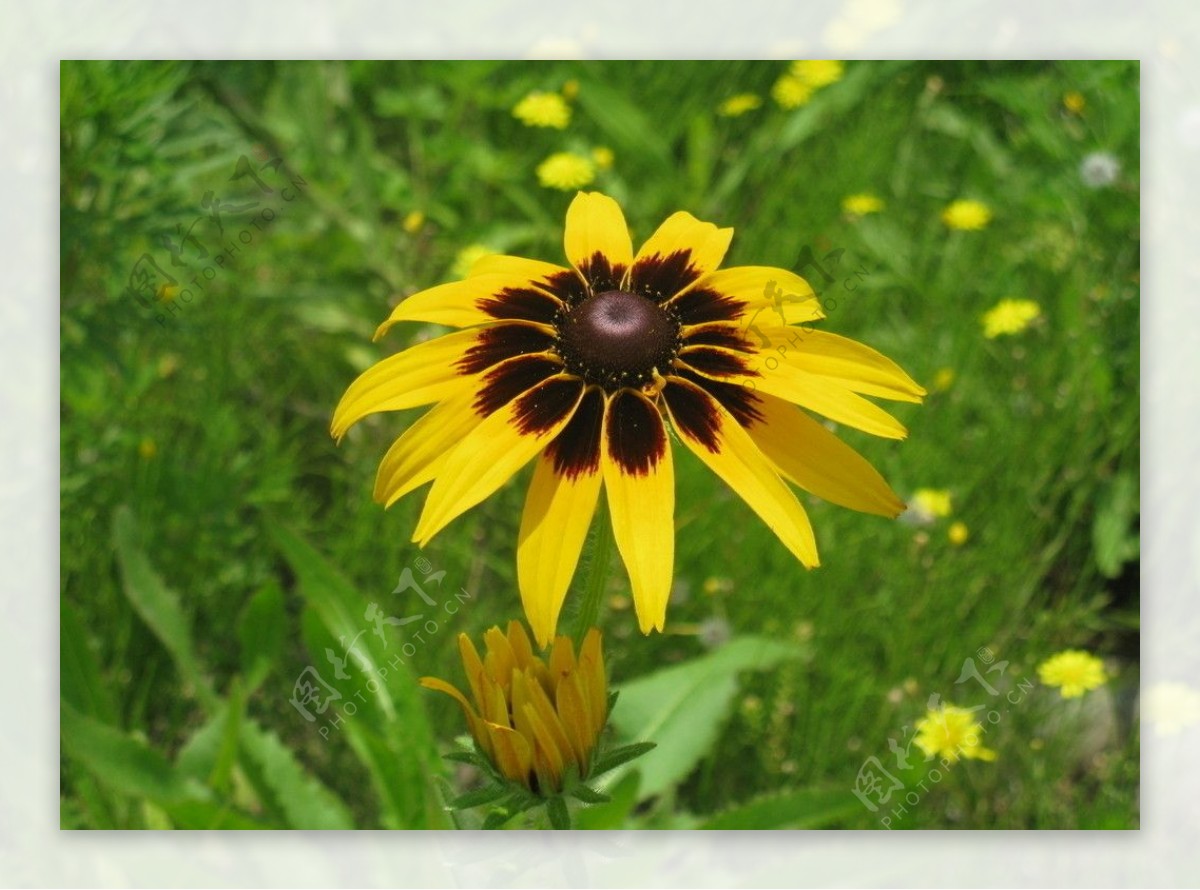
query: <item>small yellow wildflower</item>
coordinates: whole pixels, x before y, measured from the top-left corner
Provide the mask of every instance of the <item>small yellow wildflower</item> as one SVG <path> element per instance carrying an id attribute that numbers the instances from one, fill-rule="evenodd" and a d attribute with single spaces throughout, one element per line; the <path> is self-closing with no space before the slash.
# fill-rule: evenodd
<path id="1" fill-rule="evenodd" d="M 1072 114 L 1079 115 L 1083 112 L 1086 106 L 1086 99 L 1079 91 L 1070 91 L 1063 96 L 1062 103 L 1064 108 Z"/>
<path id="2" fill-rule="evenodd" d="M 734 585 L 732 579 L 725 577 L 719 577 L 713 576 L 706 579 L 703 583 L 702 588 L 704 593 L 709 596 L 713 596 L 717 594 L 731 591 Z"/>
<path id="3" fill-rule="evenodd" d="M 947 391 L 954 384 L 956 377 L 956 372 L 951 367 L 941 367 L 935 374 L 933 384 L 934 391 L 941 392 Z"/>
<path id="4" fill-rule="evenodd" d="M 158 300 L 164 303 L 170 302 L 180 293 L 181 289 L 180 285 L 164 283 L 157 288 L 156 292 L 156 296 Z"/>
<path id="5" fill-rule="evenodd" d="M 407 214 L 402 224 L 402 228 L 409 234 L 416 234 L 423 227 L 425 219 L 424 213 L 419 210 L 414 210 Z"/>
<path id="6" fill-rule="evenodd" d="M 829 85 L 842 79 L 844 68 L 843 62 L 839 60 L 798 60 L 791 63 L 789 74 L 804 83 L 816 89 Z"/>
<path id="7" fill-rule="evenodd" d="M 158 450 L 157 445 L 154 439 L 149 437 L 145 437 L 138 443 L 138 453 L 141 458 L 145 460 L 152 460 L 157 454 Z"/>
<path id="8" fill-rule="evenodd" d="M 844 198 L 841 205 L 844 212 L 852 216 L 857 217 L 879 212 L 884 209 L 884 202 L 875 195 L 867 193 L 861 193 L 848 196 Z"/>
<path id="9" fill-rule="evenodd" d="M 792 75 L 784 75 L 777 80 L 772 89 L 771 94 L 773 98 L 779 106 L 785 109 L 792 109 L 805 104 L 810 100 L 815 90 L 813 86 Z"/>
<path id="10" fill-rule="evenodd" d="M 561 93 L 564 98 L 568 100 L 572 100 L 577 97 L 579 90 L 579 81 L 572 79 L 565 82 L 561 89 Z"/>
<path id="11" fill-rule="evenodd" d="M 923 488 L 914 492 L 910 500 L 909 508 L 930 517 L 943 518 L 949 516 L 952 511 L 952 497 L 949 490 L 943 490 Z"/>
<path id="12" fill-rule="evenodd" d="M 595 628 L 588 630 L 577 656 L 570 637 L 557 636 L 545 661 L 535 653 L 524 627 L 515 620 L 508 624 L 507 635 L 495 626 L 484 634 L 485 652 L 483 659 L 466 633 L 457 639 L 472 701 L 452 684 L 434 677 L 421 677 L 420 686 L 447 694 L 459 702 L 479 750 L 504 778 L 544 797 L 560 793 L 573 775 L 575 780 L 589 776 L 595 749 L 608 717 L 608 694 L 600 632 Z"/>
<path id="13" fill-rule="evenodd" d="M 970 533 L 966 524 L 960 521 L 952 523 L 947 532 L 948 540 L 955 546 L 962 546 L 969 539 Z"/>
<path id="14" fill-rule="evenodd" d="M 946 761 L 955 762 L 961 758 L 993 761 L 997 753 L 981 745 L 982 725 L 975 721 L 970 710 L 949 705 L 944 705 L 936 709 L 930 710 L 916 724 L 915 744 L 930 758 L 937 756 Z"/>
<path id="15" fill-rule="evenodd" d="M 451 273 L 453 277 L 460 279 L 468 277 L 474 264 L 479 260 L 486 257 L 495 255 L 499 252 L 482 244 L 471 244 L 459 251 L 452 266 Z"/>
<path id="16" fill-rule="evenodd" d="M 717 113 L 725 117 L 736 117 L 761 107 L 762 101 L 760 97 L 751 93 L 742 93 L 727 98 L 718 106 Z"/>
<path id="17" fill-rule="evenodd" d="M 960 230 L 978 230 L 983 228 L 990 222 L 992 214 L 989 208 L 981 202 L 968 199 L 961 199 L 953 202 L 944 209 L 941 215 L 942 222 L 950 228 Z"/>
<path id="18" fill-rule="evenodd" d="M 1041 311 L 1037 303 L 1031 300 L 1003 299 L 982 317 L 985 338 L 992 339 L 1004 335 L 1016 334 L 1022 332 L 1035 320 L 1040 317 Z"/>
<path id="19" fill-rule="evenodd" d="M 570 152 L 560 152 L 547 157 L 535 170 L 541 186 L 567 191 L 573 191 L 591 183 L 595 176 L 595 166 L 590 159 Z"/>
<path id="20" fill-rule="evenodd" d="M 1062 698 L 1073 698 L 1082 696 L 1085 692 L 1103 685 L 1108 680 L 1102 660 L 1082 650 L 1066 650 L 1053 656 L 1038 666 L 1038 675 L 1044 685 L 1061 687 Z"/>
<path id="21" fill-rule="evenodd" d="M 599 170 L 609 170 L 613 165 L 615 158 L 614 152 L 610 148 L 603 146 L 592 148 L 591 156 L 596 166 Z"/>
<path id="22" fill-rule="evenodd" d="M 561 94 L 547 92 L 531 92 L 513 108 L 513 115 L 528 126 L 565 129 L 570 121 L 571 109 Z"/>

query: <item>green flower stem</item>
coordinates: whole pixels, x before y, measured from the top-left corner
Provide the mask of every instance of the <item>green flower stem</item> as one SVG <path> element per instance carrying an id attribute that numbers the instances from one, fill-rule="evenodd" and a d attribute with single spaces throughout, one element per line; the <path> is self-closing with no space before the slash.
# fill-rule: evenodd
<path id="1" fill-rule="evenodd" d="M 599 500 L 593 523 L 593 536 L 592 555 L 583 594 L 583 598 L 575 627 L 574 640 L 577 647 L 581 644 L 588 630 L 594 626 L 598 626 L 613 553 L 615 546 L 606 501 L 602 494 Z"/>

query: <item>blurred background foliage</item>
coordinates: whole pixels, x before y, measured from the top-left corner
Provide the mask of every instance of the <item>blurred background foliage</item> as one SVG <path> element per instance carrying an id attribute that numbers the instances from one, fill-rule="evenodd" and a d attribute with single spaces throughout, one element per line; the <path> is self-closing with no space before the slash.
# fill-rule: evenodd
<path id="1" fill-rule="evenodd" d="M 593 163 L 593 185 L 622 202 L 637 242 L 677 208 L 737 229 L 729 263 L 796 267 L 805 246 L 826 260 L 827 329 L 865 341 L 894 358 L 932 391 L 924 406 L 900 406 L 911 437 L 897 444 L 845 432 L 906 498 L 922 487 L 950 492 L 952 515 L 880 520 L 807 499 L 824 565 L 806 573 L 739 500 L 679 449 L 676 584 L 666 634 L 638 634 L 622 573 L 612 581 L 605 624 L 611 680 L 626 692 L 613 717 L 614 736 L 656 739 L 661 748 L 610 782 L 613 802 L 579 814 L 584 827 L 875 827 L 908 794 L 891 828 L 1136 828 L 1138 754 L 1139 112 L 1137 63 L 845 63 L 844 75 L 790 109 L 770 97 L 788 63 L 518 62 L 63 62 L 61 72 L 61 514 L 62 826 L 71 828 L 448 827 L 445 798 L 472 787 L 476 777 L 439 760 L 463 726 L 454 704 L 416 689 L 419 674 L 459 679 L 455 638 L 519 615 L 513 556 L 524 485 L 514 483 L 455 523 L 423 553 L 408 543 L 421 498 L 382 511 L 369 497 L 378 459 L 415 414 L 369 418 L 337 449 L 326 432 L 333 405 L 359 370 L 433 331 L 408 325 L 374 345 L 370 333 L 399 297 L 454 277 L 460 250 L 472 246 L 561 262 L 561 222 L 572 192 L 543 187 L 534 170 L 551 153 L 611 151 L 611 166 Z M 932 698 L 1001 714 L 985 733 L 996 762 L 961 761 L 934 780 L 910 740 Z M 1036 664 L 1067 646 L 1104 656 L 1111 682 L 1075 701 L 1037 684 Z M 526 127 L 511 111 L 528 92 L 566 90 L 572 117 L 565 129 Z M 1036 301 L 1041 317 L 1017 335 L 985 339 L 981 316 L 1005 297 Z M 369 617 L 422 608 L 412 592 L 393 593 L 406 570 L 437 603 L 433 631 L 379 625 Z M 851 793 L 870 757 L 905 787 L 874 812 Z M 948 229 L 939 215 L 955 199 L 982 201 L 992 220 L 977 232 Z M 294 703 L 308 667 L 321 677 L 307 720 Z M 861 192 L 880 198 L 882 211 L 853 216 L 841 201 Z M 762 104 L 732 117 L 717 107 L 744 92 Z M 962 679 L 967 660 L 979 666 L 991 687 Z"/>

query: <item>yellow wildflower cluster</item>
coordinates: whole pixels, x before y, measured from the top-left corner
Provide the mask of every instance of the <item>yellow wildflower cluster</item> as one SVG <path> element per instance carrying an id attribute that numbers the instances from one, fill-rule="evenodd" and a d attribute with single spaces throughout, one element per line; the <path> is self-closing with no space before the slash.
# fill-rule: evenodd
<path id="1" fill-rule="evenodd" d="M 1049 658 L 1038 667 L 1039 678 L 1044 685 L 1060 687 L 1062 698 L 1073 698 L 1082 696 L 1085 692 L 1099 687 L 1108 680 L 1102 660 L 1082 650 L 1066 650 Z"/>
<path id="2" fill-rule="evenodd" d="M 564 130 L 570 122 L 571 108 L 560 93 L 535 91 L 528 94 L 513 108 L 512 115 L 528 126 Z"/>
<path id="3" fill-rule="evenodd" d="M 996 752 L 983 746 L 981 740 L 983 729 L 981 724 L 975 720 L 970 710 L 949 705 L 944 705 L 936 709 L 931 709 L 916 724 L 915 744 L 929 757 L 938 757 L 945 761 L 955 762 L 961 759 L 973 759 L 985 761 L 995 760 Z"/>
<path id="4" fill-rule="evenodd" d="M 836 60 L 798 60 L 792 62 L 787 72 L 776 81 L 772 89 L 772 97 L 782 108 L 789 109 L 806 104 L 818 90 L 842 79 L 844 67 L 843 62 Z"/>
<path id="5" fill-rule="evenodd" d="M 990 222 L 992 215 L 990 208 L 981 202 L 969 199 L 961 199 L 953 202 L 942 211 L 941 220 L 948 228 L 966 231 L 983 229 Z"/>
<path id="6" fill-rule="evenodd" d="M 842 210 L 847 214 L 853 217 L 859 217 L 882 211 L 885 205 L 881 198 L 865 192 L 848 196 L 842 200 Z"/>
<path id="7" fill-rule="evenodd" d="M 992 339 L 1004 335 L 1010 335 L 1022 332 L 1041 315 L 1040 307 L 1035 301 L 1019 299 L 1003 299 L 984 315 L 982 319 L 985 338 Z"/>
<path id="8" fill-rule="evenodd" d="M 547 157 L 536 169 L 537 178 L 542 186 L 565 191 L 574 191 L 591 183 L 595 179 L 596 165 L 591 159 L 572 152 L 558 152 Z"/>
<path id="9" fill-rule="evenodd" d="M 720 116 L 729 117 L 737 117 L 762 106 L 762 99 L 757 95 L 750 93 L 743 93 L 729 97 L 718 106 L 717 112 Z"/>

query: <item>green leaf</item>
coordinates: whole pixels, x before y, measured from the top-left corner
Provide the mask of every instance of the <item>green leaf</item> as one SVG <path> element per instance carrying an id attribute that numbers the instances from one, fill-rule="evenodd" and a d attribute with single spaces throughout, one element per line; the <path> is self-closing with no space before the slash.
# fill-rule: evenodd
<path id="1" fill-rule="evenodd" d="M 271 581 L 250 598 L 240 617 L 237 630 L 241 651 L 241 668 L 249 692 L 256 690 L 277 663 L 282 650 L 286 620 L 283 592 L 275 581 Z"/>
<path id="2" fill-rule="evenodd" d="M 848 790 L 832 788 L 803 788 L 758 797 L 712 816 L 696 827 L 709 830 L 790 829 L 827 827 L 856 813 L 861 805 Z"/>
<path id="3" fill-rule="evenodd" d="M 329 706 L 336 711 L 344 702 L 354 702 L 357 712 L 343 715 L 339 727 L 370 774 L 383 807 L 384 823 L 393 828 L 440 828 L 449 825 L 432 778 L 443 770 L 417 684 L 401 654 L 401 639 L 393 632 L 380 639 L 365 616 L 368 600 L 308 542 L 280 523 L 269 523 L 270 532 L 297 577 L 299 590 L 307 606 L 302 619 L 303 636 L 319 675 L 341 696 Z M 327 663 L 327 650 L 346 660 L 344 678 L 338 679 Z M 297 675 L 308 666 L 298 666 Z"/>
<path id="4" fill-rule="evenodd" d="M 626 738 L 653 739 L 658 746 L 635 764 L 643 777 L 638 799 L 644 799 L 661 793 L 685 778 L 700 762 L 715 742 L 737 688 L 738 671 L 766 669 L 784 661 L 803 657 L 805 649 L 763 638 L 741 637 L 698 659 L 661 670 L 623 685 L 621 689 L 621 707 L 613 712 L 612 721 Z"/>
<path id="5" fill-rule="evenodd" d="M 242 763 L 256 788 L 281 814 L 289 827 L 296 829 L 350 829 L 355 827 L 348 808 L 340 799 L 303 766 L 273 732 L 263 730 L 250 719 L 241 724 L 239 739 L 244 756 Z"/>
<path id="6" fill-rule="evenodd" d="M 660 135 L 661 130 L 626 94 L 594 81 L 589 81 L 580 91 L 577 102 L 619 152 L 650 156 L 661 165 L 670 165 L 672 161 L 670 144 Z"/>
<path id="7" fill-rule="evenodd" d="M 64 600 L 60 607 L 60 692 L 62 699 L 76 708 L 81 714 L 111 725 L 117 724 L 117 713 L 109 687 L 102 680 L 99 665 L 88 643 L 87 636 L 77 611 L 70 603 Z"/>
<path id="8" fill-rule="evenodd" d="M 1139 514 L 1139 502 L 1136 482 L 1131 474 L 1122 472 L 1116 475 L 1103 495 L 1093 522 L 1093 541 L 1096 563 L 1104 577 L 1113 578 L 1119 575 L 1125 563 L 1138 557 L 1140 549 L 1139 538 L 1133 529 Z"/>
<path id="9" fill-rule="evenodd" d="M 115 510 L 113 524 L 113 538 L 117 559 L 121 570 L 123 591 L 133 608 L 171 655 L 182 678 L 196 689 L 198 696 L 210 707 L 216 704 L 217 697 L 201 673 L 192 643 L 189 623 L 181 608 L 176 593 L 169 588 L 155 570 L 138 543 L 135 520 L 129 506 L 123 505 Z"/>
<path id="10" fill-rule="evenodd" d="M 90 772 L 101 782 L 116 791 L 138 798 L 146 798 L 160 804 L 206 798 L 206 790 L 173 768 L 165 757 L 142 741 L 80 713 L 64 700 L 60 706 L 60 733 L 63 752 Z"/>

